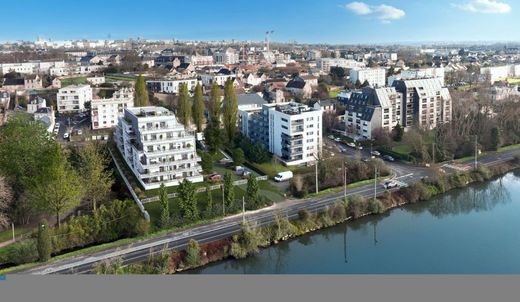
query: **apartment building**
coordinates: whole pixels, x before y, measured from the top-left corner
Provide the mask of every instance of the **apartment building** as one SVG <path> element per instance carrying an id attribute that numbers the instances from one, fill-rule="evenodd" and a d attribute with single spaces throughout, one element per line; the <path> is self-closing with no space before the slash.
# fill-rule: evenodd
<path id="1" fill-rule="evenodd" d="M 365 63 L 356 61 L 351 59 L 337 58 L 320 58 L 316 60 L 317 68 L 321 70 L 321 71 L 325 73 L 329 73 L 331 67 L 339 67 L 347 69 L 358 68 L 363 68 L 366 66 Z"/>
<path id="2" fill-rule="evenodd" d="M 433 68 L 410 69 L 401 71 L 401 73 L 397 75 L 389 76 L 387 80 L 388 86 L 392 86 L 393 82 L 397 79 L 406 80 L 426 78 L 434 78 L 438 79 L 441 83 L 441 85 L 445 85 L 445 67 L 431 67 Z"/>
<path id="3" fill-rule="evenodd" d="M 71 85 L 58 90 L 57 99 L 57 106 L 58 112 L 63 113 L 79 112 L 84 111 L 86 102 L 91 102 L 93 97 L 92 90 L 89 85 Z"/>
<path id="4" fill-rule="evenodd" d="M 214 82 L 218 85 L 220 86 L 224 86 L 226 81 L 229 79 L 235 80 L 236 78 L 236 74 L 227 69 L 222 69 L 215 73 L 209 73 L 201 74 L 200 77 L 201 81 L 204 86 L 211 86 Z"/>
<path id="5" fill-rule="evenodd" d="M 439 80 L 434 78 L 428 79 L 404 80 L 396 80 L 392 83 L 394 88 L 403 95 L 403 107 L 405 111 L 403 117 L 403 126 L 409 126 L 415 123 L 417 126 L 429 129 L 434 128 L 443 123 L 451 121 L 452 113 L 452 106 L 451 97 L 448 88 L 442 86 Z"/>
<path id="6" fill-rule="evenodd" d="M 148 90 L 153 92 L 160 93 L 167 93 L 176 94 L 179 92 L 179 88 L 182 83 L 186 83 L 189 91 L 193 91 L 198 83 L 199 82 L 197 78 L 191 78 L 175 79 L 171 78 L 169 79 L 165 79 L 147 80 L 146 83 Z"/>
<path id="7" fill-rule="evenodd" d="M 66 63 L 63 61 L 27 61 L 29 62 L 17 63 L 0 63 L 0 73 L 5 74 L 13 71 L 22 74 L 48 73 L 51 68 L 60 68 L 65 67 Z"/>
<path id="8" fill-rule="evenodd" d="M 119 117 L 123 116 L 125 108 L 133 108 L 134 104 L 133 89 L 127 88 L 122 88 L 113 94 L 112 98 L 97 99 L 93 99 L 91 103 L 91 115 L 92 129 L 94 130 L 110 128 L 117 126 Z"/>
<path id="9" fill-rule="evenodd" d="M 239 54 L 235 49 L 229 48 L 224 51 L 218 51 L 213 54 L 214 62 L 216 64 L 235 64 L 239 63 Z"/>
<path id="10" fill-rule="evenodd" d="M 352 92 L 345 102 L 345 117 L 346 135 L 356 140 L 361 140 L 372 139 L 373 131 L 381 128 L 389 132 L 398 124 L 402 125 L 404 112 L 403 107 L 403 98 L 402 93 L 397 92 L 394 87 L 384 87 L 378 88 L 366 87 L 361 91 Z"/>
<path id="11" fill-rule="evenodd" d="M 362 84 L 366 81 L 373 87 L 384 87 L 386 83 L 386 70 L 382 68 L 365 68 L 361 69 L 359 68 L 355 68 L 350 70 L 350 79 L 353 84 L 358 82 Z"/>
<path id="12" fill-rule="evenodd" d="M 186 179 L 192 182 L 202 182 L 201 168 L 199 164 L 200 158 L 196 153 L 195 138 L 194 133 L 186 130 L 182 124 L 178 122 L 174 114 L 166 108 L 150 106 L 149 107 L 129 108 L 124 109 L 124 116 L 120 117 L 115 132 L 115 141 L 120 152 L 137 179 L 145 190 L 159 188 L 162 183 L 168 186 L 173 186 Z"/>
<path id="13" fill-rule="evenodd" d="M 239 128 L 242 134 L 250 138 L 252 142 L 259 142 L 265 149 L 274 154 L 287 166 L 303 165 L 315 162 L 317 157 L 322 153 L 322 116 L 323 110 L 319 107 L 311 107 L 295 102 L 289 102 L 278 104 L 264 104 L 260 107 L 253 106 L 245 108 L 239 108 Z"/>
<path id="14" fill-rule="evenodd" d="M 506 80 L 507 78 L 518 77 L 520 76 L 520 65 L 504 65 L 500 66 L 480 67 L 480 75 L 491 83 L 498 82 L 496 81 Z"/>
<path id="15" fill-rule="evenodd" d="M 42 108 L 47 107 L 47 104 L 46 99 L 43 98 L 39 96 L 36 96 L 36 97 L 29 101 L 27 105 L 27 112 L 30 113 L 35 113 L 38 109 Z"/>
<path id="16" fill-rule="evenodd" d="M 193 55 L 191 58 L 191 64 L 193 64 L 195 66 L 203 66 L 212 65 L 214 62 L 214 58 L 211 56 L 205 56 L 197 55 Z"/>

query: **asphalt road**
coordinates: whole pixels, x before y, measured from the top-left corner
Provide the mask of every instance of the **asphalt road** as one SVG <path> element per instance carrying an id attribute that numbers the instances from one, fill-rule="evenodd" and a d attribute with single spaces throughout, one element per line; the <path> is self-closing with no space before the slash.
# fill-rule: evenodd
<path id="1" fill-rule="evenodd" d="M 189 239 L 194 239 L 201 243 L 209 242 L 229 237 L 240 231 L 240 225 L 244 219 L 259 226 L 270 224 L 276 220 L 277 215 L 287 216 L 292 219 L 297 216 L 299 210 L 304 209 L 314 212 L 322 209 L 332 204 L 343 197 L 343 191 L 322 197 L 300 200 L 290 200 L 275 204 L 271 207 L 245 213 L 245 217 L 240 214 L 225 218 L 216 222 L 181 231 L 173 232 L 163 236 L 124 246 L 86 254 L 29 269 L 16 272 L 23 274 L 81 274 L 92 273 L 97 263 L 116 257 L 120 258 L 125 266 L 126 265 L 147 260 L 150 255 L 161 252 L 164 248 L 182 250 Z M 409 184 L 419 181 L 423 177 L 428 175 L 428 169 L 406 165 L 394 162 L 389 164 L 400 173 L 395 178 L 402 182 Z M 489 166 L 504 161 L 512 159 L 516 154 L 520 153 L 520 148 L 505 152 L 487 155 L 479 159 L 479 163 Z M 347 190 L 347 196 L 359 195 L 370 198 L 375 193 L 373 184 L 364 186 Z M 383 193 L 384 189 L 381 184 L 377 184 L 377 194 Z M 466 165 L 471 165 L 472 161 L 468 160 Z"/>

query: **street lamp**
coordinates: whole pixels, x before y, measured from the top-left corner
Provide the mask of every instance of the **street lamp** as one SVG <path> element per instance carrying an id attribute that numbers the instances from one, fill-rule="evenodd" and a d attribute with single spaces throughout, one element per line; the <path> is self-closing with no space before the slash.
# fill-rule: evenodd
<path id="1" fill-rule="evenodd" d="M 225 196 L 224 183 L 222 183 L 222 202 L 223 216 L 225 216 Z"/>
<path id="2" fill-rule="evenodd" d="M 344 200 L 346 203 L 347 199 L 347 173 L 346 162 L 343 162 L 344 176 Z"/>
<path id="3" fill-rule="evenodd" d="M 315 171 L 315 179 L 316 189 L 315 187 L 316 195 L 319 191 L 318 178 L 318 164 L 319 160 L 318 158 L 314 153 L 313 155 L 316 160 Z"/>

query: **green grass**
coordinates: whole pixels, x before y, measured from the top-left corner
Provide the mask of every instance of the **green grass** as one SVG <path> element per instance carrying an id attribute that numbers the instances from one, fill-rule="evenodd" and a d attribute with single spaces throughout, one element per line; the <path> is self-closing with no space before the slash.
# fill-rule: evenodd
<path id="1" fill-rule="evenodd" d="M 12 239 L 12 232 L 11 228 L 5 230 L 0 232 L 0 242 L 4 242 Z M 30 233 L 32 231 L 30 228 L 24 227 L 15 227 L 15 236 L 17 237 L 21 235 L 26 233 Z"/>
<path id="2" fill-rule="evenodd" d="M 135 76 L 127 75 L 129 76 L 123 75 L 118 74 L 116 75 L 105 75 L 105 79 L 109 81 L 135 81 L 136 79 L 136 77 Z"/>
<path id="3" fill-rule="evenodd" d="M 341 88 L 340 86 L 339 88 L 333 89 L 332 88 L 329 92 L 329 98 L 331 98 L 335 99 L 342 89 Z"/>
<path id="4" fill-rule="evenodd" d="M 78 77 L 61 79 L 61 86 L 64 87 L 72 85 L 76 85 L 85 84 L 87 83 L 86 77 L 82 76 Z"/>
<path id="5" fill-rule="evenodd" d="M 273 177 L 280 172 L 287 171 L 291 171 L 294 173 L 302 173 L 310 171 L 314 168 L 312 167 L 287 166 L 277 163 L 267 162 L 265 163 L 248 163 L 256 169 L 260 171 L 264 174 L 271 178 Z"/>
<path id="6" fill-rule="evenodd" d="M 513 145 L 505 146 L 498 149 L 498 152 L 503 152 L 513 150 L 519 148 L 520 148 L 520 144 L 515 144 Z"/>
<path id="7" fill-rule="evenodd" d="M 507 80 L 508 84 L 516 84 L 520 83 L 520 78 L 508 78 Z"/>
<path id="8" fill-rule="evenodd" d="M 392 147 L 391 151 L 404 155 L 402 156 L 406 156 L 409 155 L 412 151 L 413 150 L 412 146 L 411 146 L 407 144 L 402 144 Z"/>

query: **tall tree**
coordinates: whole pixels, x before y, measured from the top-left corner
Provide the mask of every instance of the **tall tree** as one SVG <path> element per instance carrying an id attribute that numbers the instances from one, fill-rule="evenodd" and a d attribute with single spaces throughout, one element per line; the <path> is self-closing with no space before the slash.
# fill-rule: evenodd
<path id="1" fill-rule="evenodd" d="M 169 205 L 168 194 L 165 186 L 164 183 L 162 183 L 159 190 L 159 201 L 161 205 L 161 209 L 160 227 L 164 227 L 168 226 L 170 219 L 170 214 Z"/>
<path id="2" fill-rule="evenodd" d="M 202 127 L 204 120 L 204 108 L 205 110 L 204 102 L 204 98 L 202 88 L 202 87 L 199 82 L 195 88 L 195 90 L 193 100 L 193 108 L 192 112 L 193 116 L 193 121 L 196 127 L 198 133 L 202 131 Z"/>
<path id="3" fill-rule="evenodd" d="M 393 134 L 393 137 L 394 141 L 399 142 L 402 140 L 404 133 L 404 128 L 398 123 L 397 123 L 392 130 Z"/>
<path id="4" fill-rule="evenodd" d="M 83 184 L 81 178 L 71 165 L 60 146 L 56 144 L 54 157 L 49 166 L 44 168 L 40 175 L 33 180 L 29 189 L 29 197 L 40 210 L 46 213 L 54 213 L 56 216 L 56 220 L 59 228 L 61 220 L 61 215 L 66 211 L 78 206 L 83 196 Z"/>
<path id="5" fill-rule="evenodd" d="M 209 102 L 208 105 L 209 118 L 209 122 L 204 132 L 204 136 L 205 142 L 209 149 L 210 153 L 214 154 L 222 147 L 223 143 L 223 135 L 221 127 L 221 102 L 220 89 L 216 83 L 214 82 L 211 89 Z"/>
<path id="6" fill-rule="evenodd" d="M 149 104 L 149 98 L 148 93 L 146 87 L 145 80 L 143 75 L 139 75 L 136 80 L 135 86 L 134 97 L 134 105 L 135 107 L 139 107 L 148 106 Z"/>
<path id="7" fill-rule="evenodd" d="M 177 100 L 177 105 L 176 109 L 177 115 L 178 120 L 186 127 L 190 126 L 192 114 L 190 113 L 192 112 L 191 97 L 190 99 L 188 88 L 186 83 L 181 83 L 179 89 Z"/>
<path id="8" fill-rule="evenodd" d="M 206 186 L 206 200 L 207 204 L 206 209 L 206 217 L 212 217 L 213 213 L 213 198 L 209 183 Z"/>
<path id="9" fill-rule="evenodd" d="M 111 172 L 108 168 L 110 160 L 105 148 L 102 145 L 91 142 L 81 147 L 78 152 L 79 162 L 79 171 L 83 181 L 83 185 L 85 189 L 85 198 L 92 203 L 92 209 L 97 212 L 97 203 L 106 198 L 109 193 L 114 182 L 114 178 Z"/>
<path id="10" fill-rule="evenodd" d="M 224 176 L 224 196 L 226 204 L 226 207 L 232 211 L 235 209 L 235 202 L 236 204 L 235 197 L 235 192 L 232 175 L 230 172 L 226 172 Z"/>
<path id="11" fill-rule="evenodd" d="M 188 179 L 184 179 L 179 185 L 177 189 L 178 197 L 179 195 L 180 204 L 179 204 L 184 218 L 190 220 L 194 220 L 199 217 L 198 212 L 197 202 L 195 194 L 195 188 L 192 182 L 191 183 Z"/>
<path id="12" fill-rule="evenodd" d="M 224 92 L 223 109 L 223 116 L 224 130 L 226 137 L 227 142 L 232 142 L 235 136 L 236 132 L 236 128 L 238 109 L 238 101 L 234 86 L 233 85 L 233 80 L 228 79 L 225 84 Z"/>
<path id="13" fill-rule="evenodd" d="M 241 166 L 245 161 L 245 157 L 244 152 L 241 148 L 237 148 L 233 150 L 233 159 L 236 166 Z"/>
<path id="14" fill-rule="evenodd" d="M 255 175 L 251 173 L 248 177 L 247 183 L 246 196 L 247 200 L 252 204 L 256 204 L 258 200 L 259 194 L 258 196 L 259 188 L 258 181 Z"/>
<path id="15" fill-rule="evenodd" d="M 0 175 L 0 230 L 1 230 L 9 225 L 10 219 L 8 213 L 12 204 L 13 200 L 12 201 L 13 196 L 12 191 L 7 181 L 4 177 Z"/>
<path id="16" fill-rule="evenodd" d="M 44 262 L 48 261 L 50 259 L 51 253 L 51 244 L 49 230 L 49 226 L 46 220 L 42 220 L 39 224 L 38 228 L 37 241 L 37 245 L 38 257 L 39 261 Z"/>
<path id="17" fill-rule="evenodd" d="M 193 267 L 198 266 L 200 263 L 200 247 L 197 241 L 193 239 L 190 239 L 186 247 L 186 254 L 185 258 L 187 266 Z"/>

